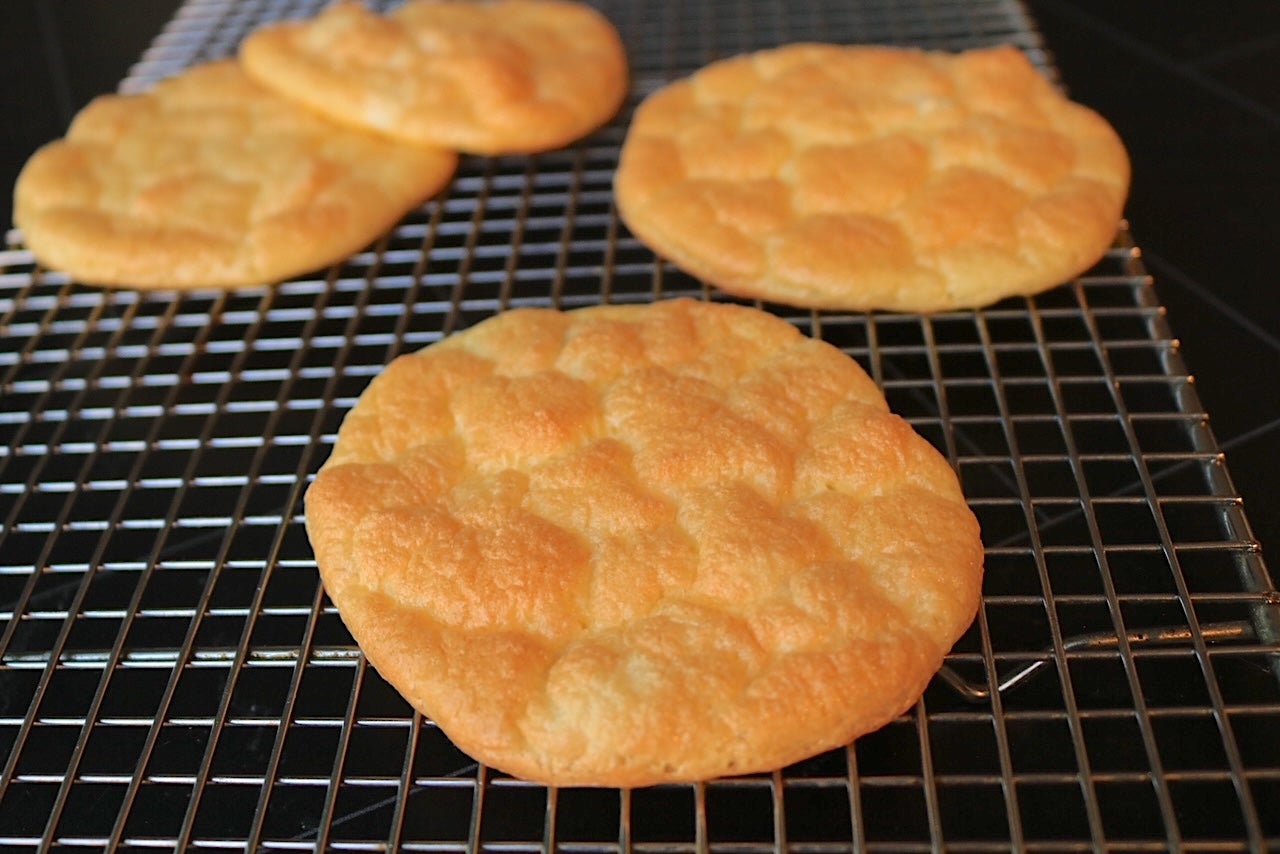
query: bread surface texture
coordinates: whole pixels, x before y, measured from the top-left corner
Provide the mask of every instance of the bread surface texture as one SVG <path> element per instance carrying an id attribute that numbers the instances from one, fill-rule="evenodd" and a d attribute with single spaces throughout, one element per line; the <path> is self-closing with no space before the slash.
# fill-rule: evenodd
<path id="1" fill-rule="evenodd" d="M 64 271 L 81 283 L 144 288 L 235 287 L 270 283 L 326 266 L 365 246 L 451 179 L 457 154 L 423 146 L 407 146 L 373 134 L 336 125 L 256 85 L 230 60 L 192 68 L 142 94 L 103 96 L 92 101 L 75 118 L 65 138 L 46 145 L 29 159 L 15 186 L 15 219 L 27 245 L 44 265 Z"/>
<path id="2" fill-rule="evenodd" d="M 471 756 L 519 777 L 555 785 L 638 786 L 776 768 L 843 744 L 910 708 L 976 612 L 984 557 L 977 524 L 944 457 L 888 409 L 877 387 L 852 359 L 774 316 L 745 306 L 672 300 L 648 305 L 509 311 L 391 363 L 369 386 L 341 426 L 335 448 L 306 494 L 306 525 L 326 590 L 369 660 L 389 682 Z"/>
<path id="3" fill-rule="evenodd" d="M 1059 94 L 1016 48 L 1005 46 L 956 54 L 884 47 L 797 44 L 719 61 L 650 95 L 637 110 L 623 147 L 615 184 L 620 213 L 634 235 L 681 268 L 731 293 L 803 306 L 863 310 L 933 311 L 986 305 L 1008 296 L 1035 294 L 1077 275 L 1096 262 L 1112 243 L 1128 190 L 1130 162 L 1118 137 L 1104 118 Z"/>
<path id="4" fill-rule="evenodd" d="M 315 18 L 269 25 L 248 36 L 239 52 L 246 69 L 262 83 L 333 118 L 409 140 L 480 154 L 527 153 L 562 147 L 600 126 L 616 112 L 628 88 L 625 52 L 615 29 L 602 15 L 587 5 L 566 0 L 412 0 L 384 15 L 375 14 L 356 1 L 331 4 Z"/>

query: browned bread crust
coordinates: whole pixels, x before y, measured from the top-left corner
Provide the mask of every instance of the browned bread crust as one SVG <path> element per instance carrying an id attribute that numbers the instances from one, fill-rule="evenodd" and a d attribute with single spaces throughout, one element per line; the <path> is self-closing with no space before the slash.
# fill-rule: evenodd
<path id="1" fill-rule="evenodd" d="M 343 423 L 335 448 L 306 495 L 306 523 L 326 589 L 371 662 L 390 683 L 473 757 L 521 777 L 552 784 L 633 786 L 776 768 L 848 741 L 893 719 L 913 704 L 978 606 L 983 554 L 977 524 L 945 459 L 889 410 L 877 388 L 853 360 L 769 314 L 744 307 L 677 300 L 643 306 L 511 311 L 393 363 L 376 378 Z"/>
<path id="2" fill-rule="evenodd" d="M 15 186 L 15 220 L 27 245 L 43 265 L 65 271 L 82 283 L 150 288 L 229 287 L 269 283 L 326 266 L 362 248 L 449 181 L 457 162 L 455 153 L 422 146 L 408 146 L 377 135 L 336 125 L 256 85 L 231 61 L 197 67 L 162 82 L 145 94 L 100 96 L 79 112 L 65 138 L 46 145 L 29 159 Z"/>
<path id="3" fill-rule="evenodd" d="M 563 146 L 600 126 L 616 112 L 627 90 L 627 70 L 624 50 L 615 29 L 602 15 L 584 4 L 559 0 L 494 0 L 485 3 L 456 0 L 411 0 L 382 17 L 353 2 L 337 2 L 312 19 L 279 23 L 259 29 L 244 41 L 240 54 L 247 71 L 261 83 L 332 118 L 412 141 L 483 154 L 542 151 Z"/>
<path id="4" fill-rule="evenodd" d="M 628 133 L 615 183 L 620 214 L 637 237 L 680 267 L 732 293 L 804 306 L 925 312 L 984 305 L 1010 295 L 1033 294 L 1067 280 L 1094 264 L 1114 239 L 1129 181 L 1129 160 L 1116 134 L 1099 115 L 1062 97 L 1012 46 L 950 54 L 891 48 L 798 44 L 717 62 L 651 95 L 639 108 Z"/>

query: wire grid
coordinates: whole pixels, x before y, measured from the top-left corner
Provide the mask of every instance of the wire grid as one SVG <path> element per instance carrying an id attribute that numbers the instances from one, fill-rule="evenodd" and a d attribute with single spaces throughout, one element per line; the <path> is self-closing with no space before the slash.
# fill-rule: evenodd
<path id="1" fill-rule="evenodd" d="M 794 40 L 875 41 L 952 49 L 1011 41 L 1048 66 L 1033 26 L 1013 1 L 816 2 L 605 4 L 630 48 L 634 95 L 616 122 L 572 149 L 527 158 L 465 159 L 453 184 L 366 251 L 315 277 L 245 292 L 141 293 L 88 289 L 36 267 L 14 232 L 0 258 L 0 758 L 0 843 L 7 847 L 572 851 L 1244 850 L 1280 845 L 1280 681 L 1277 677 L 1276 595 L 1187 374 L 1127 233 L 1086 276 L 1037 297 L 933 316 L 818 312 L 763 306 L 857 358 L 882 387 L 891 405 L 952 460 L 985 533 L 987 572 L 982 611 L 947 663 L 980 690 L 973 704 L 937 679 L 913 711 L 853 745 L 769 774 L 634 790 L 542 789 L 477 765 L 416 714 L 366 665 L 321 589 L 302 525 L 300 497 L 361 390 L 388 361 L 510 306 L 641 302 L 674 295 L 724 298 L 652 257 L 616 219 L 610 184 L 629 114 L 644 93 L 719 56 Z M 269 18 L 313 13 L 317 4 L 190 0 L 121 88 L 134 90 L 190 64 L 227 54 L 249 28 Z M 1001 676 L 1038 661 L 1041 669 L 1001 695 Z M 1143 630 L 1170 628 L 1178 642 L 1146 645 Z M 1113 642 L 1082 646 L 1073 640 L 1095 633 Z"/>

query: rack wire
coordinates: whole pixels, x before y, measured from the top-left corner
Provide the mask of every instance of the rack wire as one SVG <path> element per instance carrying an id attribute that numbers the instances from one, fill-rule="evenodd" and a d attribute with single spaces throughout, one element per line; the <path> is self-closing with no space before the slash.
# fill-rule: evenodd
<path id="1" fill-rule="evenodd" d="M 980 615 L 915 709 L 853 745 L 768 774 L 632 790 L 541 788 L 475 764 L 369 669 L 322 591 L 302 526 L 300 498 L 360 391 L 388 361 L 510 306 L 640 302 L 673 295 L 724 298 L 652 256 L 618 222 L 609 186 L 631 109 L 650 90 L 721 56 L 795 40 L 867 41 L 952 49 L 1012 42 L 1053 73 L 1034 26 L 1014 0 L 785 3 L 775 0 L 600 4 L 624 34 L 634 74 L 633 97 L 613 124 L 570 149 L 532 157 L 466 158 L 451 186 L 366 250 L 330 269 L 274 287 L 235 292 L 147 293 L 87 288 L 37 266 L 14 231 L 0 259 L 0 846 L 16 849 L 67 847 L 603 852 L 1253 850 L 1280 845 L 1280 695 L 1277 597 L 1185 367 L 1126 230 L 1092 271 L 1039 297 L 928 317 L 765 308 L 840 347 L 869 370 L 894 408 L 950 458 L 985 532 L 987 573 Z M 121 87 L 132 92 L 193 63 L 224 56 L 259 22 L 314 12 L 319 2 L 189 0 Z"/>

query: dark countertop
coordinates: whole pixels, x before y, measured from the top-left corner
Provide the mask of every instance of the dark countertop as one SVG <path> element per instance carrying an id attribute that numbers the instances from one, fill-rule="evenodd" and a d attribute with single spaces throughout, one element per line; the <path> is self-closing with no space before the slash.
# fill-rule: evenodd
<path id="1" fill-rule="evenodd" d="M 1280 304 L 1274 296 L 1280 259 L 1280 87 L 1280 5 L 1268 0 L 1238 0 L 1229 4 L 1190 2 L 1145 3 L 1134 0 L 1028 0 L 1072 96 L 1098 110 L 1113 122 L 1129 149 L 1135 174 L 1126 212 L 1132 229 L 1201 398 L 1254 532 L 1272 563 L 1280 552 Z"/>
<path id="2" fill-rule="evenodd" d="M 1271 0 L 1236 0 L 1227 7 L 1191 0 L 1156 5 L 1136 0 L 1027 0 L 1072 96 L 1102 112 L 1115 124 L 1133 156 L 1134 180 L 1127 215 L 1197 388 L 1254 531 L 1268 557 L 1280 553 L 1280 391 L 1280 303 L 1273 296 L 1280 257 L 1280 88 L 1280 6 Z M 60 134 L 76 110 L 96 94 L 111 91 L 180 4 L 180 0 L 58 0 L 10 0 L 0 38 L 0 166 L 0 218 L 9 221 L 9 189 L 24 159 L 37 145 Z"/>

